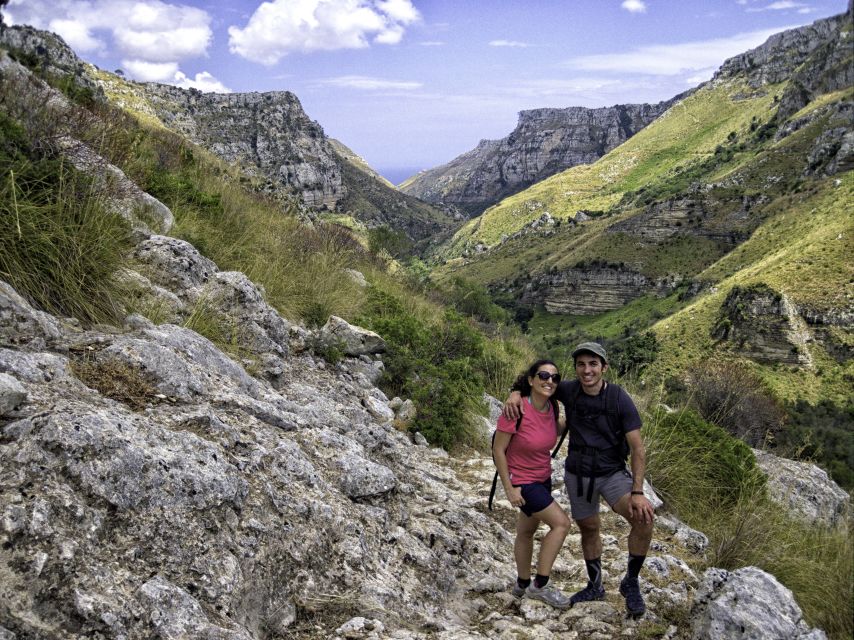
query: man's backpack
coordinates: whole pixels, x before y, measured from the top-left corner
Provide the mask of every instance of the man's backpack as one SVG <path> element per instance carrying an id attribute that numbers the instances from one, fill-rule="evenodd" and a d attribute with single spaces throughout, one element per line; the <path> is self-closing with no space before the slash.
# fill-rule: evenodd
<path id="1" fill-rule="evenodd" d="M 492 482 L 489 496 L 488 505 L 489 510 L 492 510 L 493 501 L 496 491 L 499 474 L 496 468 Z M 566 435 L 568 427 L 564 428 L 557 445 L 551 454 L 552 458 L 556 457 Z M 549 398 L 555 419 L 557 425 L 559 418 L 559 409 L 557 401 L 553 398 Z M 514 434 L 519 431 L 523 417 L 521 414 L 516 422 Z M 490 449 L 493 450 L 495 436 L 497 429 L 492 432 Z M 495 462 L 493 453 L 493 464 Z"/>

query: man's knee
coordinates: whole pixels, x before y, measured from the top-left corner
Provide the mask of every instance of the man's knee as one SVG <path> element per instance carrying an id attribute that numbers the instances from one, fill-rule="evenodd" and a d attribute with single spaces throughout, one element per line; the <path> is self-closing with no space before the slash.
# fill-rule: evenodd
<path id="1" fill-rule="evenodd" d="M 600 521 L 598 515 L 576 521 L 583 536 L 584 535 L 593 535 L 598 533 L 600 528 Z"/>

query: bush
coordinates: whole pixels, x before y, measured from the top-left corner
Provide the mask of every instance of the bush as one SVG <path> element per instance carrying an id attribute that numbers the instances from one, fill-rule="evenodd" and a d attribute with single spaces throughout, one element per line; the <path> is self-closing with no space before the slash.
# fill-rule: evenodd
<path id="1" fill-rule="evenodd" d="M 707 507 L 695 499 L 699 496 L 709 495 L 721 507 L 734 506 L 742 496 L 755 494 L 765 483 L 764 476 L 756 465 L 755 456 L 745 443 L 733 437 L 721 428 L 707 422 L 699 415 L 689 410 L 667 413 L 660 411 L 654 414 L 648 425 L 644 427 L 644 435 L 648 442 L 648 468 L 656 486 L 668 503 L 680 513 L 696 508 L 703 509 Z"/>
<path id="2" fill-rule="evenodd" d="M 732 570 L 745 566 L 757 566 L 772 574 L 793 592 L 808 622 L 825 630 L 831 639 L 850 639 L 854 630 L 854 605 L 851 576 L 854 569 L 854 547 L 848 527 L 832 529 L 800 521 L 769 499 L 765 490 L 765 478 L 756 465 L 754 455 L 744 443 L 690 411 L 667 413 L 657 411 L 650 418 L 642 430 L 646 444 L 648 477 L 671 510 L 689 525 L 705 533 L 710 540 L 708 565 Z"/>
<path id="3" fill-rule="evenodd" d="M 621 376 L 640 372 L 649 364 L 655 361 L 659 350 L 659 344 L 655 334 L 649 331 L 634 335 L 611 346 L 611 364 Z"/>
<path id="4" fill-rule="evenodd" d="M 421 432 L 433 444 L 449 449 L 458 444 L 472 440 L 471 414 L 482 414 L 481 398 L 484 390 L 483 375 L 478 366 L 484 354 L 484 338 L 467 319 L 450 309 L 439 316 L 425 317 L 407 308 L 402 298 L 375 286 L 369 291 L 363 313 L 355 319 L 357 323 L 379 333 L 386 340 L 387 351 L 384 357 L 385 369 L 379 384 L 387 394 L 410 397 L 416 405 L 417 415 L 412 427 Z"/>
<path id="5" fill-rule="evenodd" d="M 721 427 L 754 447 L 760 447 L 774 440 L 783 428 L 786 420 L 786 413 L 757 377 L 741 364 L 708 362 L 697 365 L 688 371 L 688 384 L 690 391 L 690 403 L 704 419 Z"/>
<path id="6" fill-rule="evenodd" d="M 847 405 L 837 405 L 828 399 L 813 405 L 803 400 L 787 405 L 789 422 L 778 438 L 779 447 L 785 455 L 798 459 L 805 459 L 820 463 L 827 468 L 834 480 L 847 490 L 854 488 L 854 432 L 851 427 L 854 422 L 854 401 L 850 401 Z"/>
<path id="7" fill-rule="evenodd" d="M 483 322 L 490 323 L 505 323 L 510 319 L 507 311 L 496 304 L 487 290 L 484 286 L 466 280 L 460 277 L 456 277 L 446 284 L 443 297 L 446 302 L 452 305 L 461 313 L 474 317 Z"/>

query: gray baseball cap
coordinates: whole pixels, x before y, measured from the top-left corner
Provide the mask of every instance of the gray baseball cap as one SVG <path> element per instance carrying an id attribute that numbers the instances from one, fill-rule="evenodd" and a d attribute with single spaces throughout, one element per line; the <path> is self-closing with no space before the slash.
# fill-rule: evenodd
<path id="1" fill-rule="evenodd" d="M 601 357 L 607 365 L 608 360 L 605 348 L 597 342 L 584 342 L 575 347 L 577 348 L 571 353 L 574 360 L 579 354 L 587 352 Z"/>

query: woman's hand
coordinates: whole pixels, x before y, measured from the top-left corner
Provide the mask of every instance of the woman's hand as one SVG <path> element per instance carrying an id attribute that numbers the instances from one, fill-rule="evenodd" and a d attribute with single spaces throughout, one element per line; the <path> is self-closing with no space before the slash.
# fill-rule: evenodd
<path id="1" fill-rule="evenodd" d="M 515 507 L 519 507 L 525 504 L 525 502 L 522 496 L 520 487 L 511 486 L 509 490 L 505 490 L 505 492 L 511 505 Z"/>

